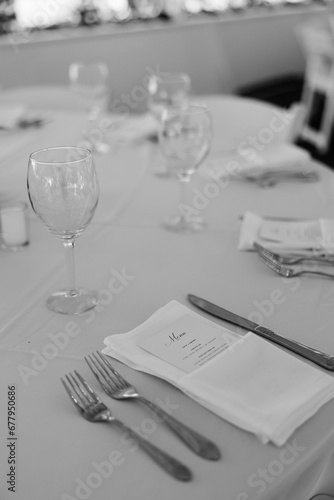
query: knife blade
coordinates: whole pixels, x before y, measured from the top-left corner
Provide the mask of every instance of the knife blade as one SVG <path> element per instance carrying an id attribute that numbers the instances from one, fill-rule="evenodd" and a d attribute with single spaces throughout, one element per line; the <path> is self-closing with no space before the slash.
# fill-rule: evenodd
<path id="1" fill-rule="evenodd" d="M 216 317 L 246 329 L 256 334 L 265 339 L 273 342 L 289 350 L 330 371 L 334 371 L 334 357 L 316 349 L 310 347 L 304 344 L 285 338 L 264 326 L 258 324 L 239 315 L 225 309 L 202 298 L 196 296 L 192 294 L 188 294 L 187 299 L 194 305 L 200 309 Z"/>

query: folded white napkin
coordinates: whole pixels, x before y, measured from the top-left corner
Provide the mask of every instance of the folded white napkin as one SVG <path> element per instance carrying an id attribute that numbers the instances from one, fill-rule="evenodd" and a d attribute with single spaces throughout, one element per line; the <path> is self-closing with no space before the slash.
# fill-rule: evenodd
<path id="1" fill-rule="evenodd" d="M 250 332 L 242 337 L 206 319 L 176 301 L 172 301 L 155 313 L 144 323 L 128 333 L 110 336 L 105 339 L 105 347 L 102 352 L 117 359 L 135 369 L 155 375 L 171 383 L 202 405 L 233 424 L 256 435 L 265 443 L 271 441 L 278 446 L 283 445 L 295 430 L 313 415 L 324 404 L 334 396 L 334 379 L 322 370 L 308 364 Z M 189 324 L 189 331 L 198 328 L 209 336 L 213 327 L 218 336 L 222 334 L 230 346 L 190 372 L 172 364 L 140 346 L 156 341 L 166 330 L 183 319 L 185 325 Z M 198 348 L 194 343 L 194 352 Z M 207 326 L 203 330 L 203 322 Z"/>
<path id="2" fill-rule="evenodd" d="M 265 173 L 288 172 L 308 173 L 315 170 L 311 163 L 311 156 L 307 151 L 295 145 L 287 143 L 278 143 L 269 145 L 262 145 L 262 149 L 257 150 L 256 148 L 250 146 L 239 148 L 239 150 L 210 157 L 199 169 L 200 174 L 205 177 L 211 174 L 218 176 L 223 175 L 227 175 L 232 178 L 255 178 Z"/>
<path id="3" fill-rule="evenodd" d="M 20 105 L 13 105 L 1 103 L 0 106 L 0 129 L 10 130 L 15 128 L 20 122 L 23 118 L 25 114 L 26 110 L 24 106 Z"/>
<path id="4" fill-rule="evenodd" d="M 117 115 L 111 126 L 109 131 L 107 131 L 108 140 L 112 142 L 121 143 L 126 143 L 144 140 L 156 135 L 158 130 L 158 124 L 152 115 L 148 113 L 143 113 L 145 114 L 129 115 L 124 117 L 120 116 L 118 119 Z"/>
<path id="5" fill-rule="evenodd" d="M 274 251 L 293 253 L 293 252 L 310 254 L 319 253 L 334 253 L 334 220 L 330 219 L 304 220 L 270 219 L 264 218 L 251 212 L 246 212 L 243 217 L 239 235 L 238 250 L 253 250 L 254 241 L 259 244 Z"/>

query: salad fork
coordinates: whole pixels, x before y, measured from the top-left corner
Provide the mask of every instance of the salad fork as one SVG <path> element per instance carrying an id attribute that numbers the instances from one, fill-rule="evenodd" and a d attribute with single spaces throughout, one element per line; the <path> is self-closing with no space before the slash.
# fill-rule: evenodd
<path id="1" fill-rule="evenodd" d="M 256 242 L 254 242 L 253 246 L 256 251 L 261 254 L 282 264 L 289 265 L 299 264 L 305 261 L 316 261 L 320 263 L 332 265 L 334 264 L 334 256 L 328 256 L 330 255 L 324 256 L 318 255 L 294 257 L 286 256 L 272 251 L 264 247 Z"/>
<path id="2" fill-rule="evenodd" d="M 92 422 L 102 422 L 113 423 L 118 426 L 121 430 L 126 432 L 135 439 L 138 444 L 154 461 L 175 478 L 182 481 L 189 481 L 192 477 L 192 473 L 186 466 L 176 459 L 152 444 L 146 439 L 142 437 L 113 416 L 110 410 L 88 384 L 82 376 L 75 370 L 73 374 L 65 375 L 66 381 L 61 377 L 61 381 L 72 402 L 83 417 Z"/>
<path id="3" fill-rule="evenodd" d="M 216 445 L 167 413 L 163 409 L 139 394 L 134 386 L 130 385 L 114 368 L 111 364 L 101 353 L 97 351 L 97 355 L 93 354 L 85 357 L 86 362 L 102 387 L 107 394 L 111 397 L 118 400 L 125 399 L 136 399 L 151 409 L 158 417 L 162 419 L 177 436 L 194 452 L 203 458 L 211 460 L 219 460 L 221 455 L 219 450 Z"/>
<path id="4" fill-rule="evenodd" d="M 304 274 L 308 274 L 320 276 L 334 279 L 334 274 L 327 273 L 319 271 L 309 270 L 304 269 L 300 270 L 297 270 L 284 265 L 277 261 L 262 254 L 258 253 L 259 259 L 268 267 L 281 276 L 288 278 L 296 277 Z"/>

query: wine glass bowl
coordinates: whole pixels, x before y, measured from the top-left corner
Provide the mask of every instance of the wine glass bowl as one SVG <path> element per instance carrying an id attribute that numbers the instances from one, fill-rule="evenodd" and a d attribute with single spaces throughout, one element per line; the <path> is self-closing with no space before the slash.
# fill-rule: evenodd
<path id="1" fill-rule="evenodd" d="M 80 147 L 56 147 L 35 151 L 30 155 L 28 165 L 27 186 L 30 203 L 38 219 L 44 223 L 50 232 L 62 242 L 66 250 L 68 261 L 69 285 L 68 289 L 56 292 L 48 299 L 47 304 L 51 310 L 67 314 L 76 314 L 84 312 L 95 306 L 98 301 L 98 292 L 77 288 L 75 281 L 74 262 L 74 242 L 84 231 L 92 219 L 98 203 L 99 195 L 99 183 L 90 151 Z"/>
<path id="2" fill-rule="evenodd" d="M 95 137 L 92 129 L 95 123 L 98 119 L 101 113 L 107 109 L 109 96 L 108 81 L 109 71 L 107 65 L 103 62 L 84 63 L 82 62 L 73 62 L 69 68 L 69 80 L 74 96 L 81 108 L 86 110 L 89 122 L 89 129 L 85 138 L 89 148 L 95 151 L 104 153 L 109 150 L 109 146 L 99 139 Z"/>
<path id="3" fill-rule="evenodd" d="M 163 73 L 151 75 L 148 84 L 148 94 L 147 105 L 149 110 L 156 119 L 160 123 L 165 108 L 183 103 L 188 97 L 190 91 L 191 83 L 190 77 L 185 73 Z"/>
<path id="4" fill-rule="evenodd" d="M 160 73 L 151 75 L 148 82 L 148 88 L 147 107 L 152 116 L 154 117 L 159 127 L 160 127 L 163 113 L 165 109 L 172 106 L 184 104 L 188 98 L 191 86 L 191 80 L 189 75 L 185 73 Z M 166 160 L 155 166 L 155 175 L 167 177 L 171 175 Z"/>
<path id="5" fill-rule="evenodd" d="M 165 227 L 172 230 L 182 232 L 191 232 L 203 230 L 205 225 L 203 218 L 196 213 L 196 210 L 187 205 L 186 192 L 186 187 L 189 183 L 192 176 L 209 152 L 212 139 L 212 119 L 209 111 L 204 105 L 193 103 L 185 103 L 184 105 L 170 107 L 165 109 L 162 117 L 162 125 L 159 132 L 159 143 L 163 154 L 167 160 L 169 170 L 177 176 L 180 182 L 181 190 L 181 197 L 179 205 L 179 213 L 173 216 L 165 218 L 164 223 Z"/>
<path id="6" fill-rule="evenodd" d="M 86 109 L 92 119 L 95 119 L 102 110 L 106 109 L 108 98 L 108 89 L 107 85 L 108 75 L 109 74 L 107 65 L 102 62 L 87 63 L 77 62 L 73 62 L 69 68 L 69 75 L 70 83 L 76 98 L 83 108 Z"/>

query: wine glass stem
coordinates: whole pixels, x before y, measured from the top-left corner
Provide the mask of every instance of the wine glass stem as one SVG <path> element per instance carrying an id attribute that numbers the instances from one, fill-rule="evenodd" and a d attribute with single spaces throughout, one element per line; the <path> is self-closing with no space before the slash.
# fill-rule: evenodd
<path id="1" fill-rule="evenodd" d="M 75 295 L 77 294 L 76 283 L 75 274 L 74 253 L 74 241 L 67 241 L 63 243 L 65 248 L 67 264 L 68 283 L 69 287 L 69 293 Z"/>
<path id="2" fill-rule="evenodd" d="M 93 136 L 95 129 L 97 125 L 97 116 L 94 112 L 90 111 L 88 112 L 87 129 L 87 133 L 86 131 L 89 140 L 95 139 L 94 138 L 90 136 Z"/>
<path id="3" fill-rule="evenodd" d="M 186 222 L 187 222 L 186 218 L 184 214 L 184 209 L 181 209 L 187 204 L 188 198 L 188 188 L 191 177 L 189 174 L 181 174 L 179 175 L 180 187 L 180 200 L 179 205 L 180 217 Z"/>
<path id="4" fill-rule="evenodd" d="M 97 124 L 100 114 L 99 110 L 95 108 L 90 109 L 88 115 L 88 119 L 89 127 L 90 129 L 97 125 Z"/>
<path id="5" fill-rule="evenodd" d="M 100 125 L 99 120 L 101 115 L 99 110 L 93 110 L 89 112 L 88 121 L 88 125 L 87 129 L 84 134 L 87 138 L 90 144 L 91 148 L 96 148 L 99 144 L 103 144 L 104 140 L 104 134 L 101 126 Z"/>

